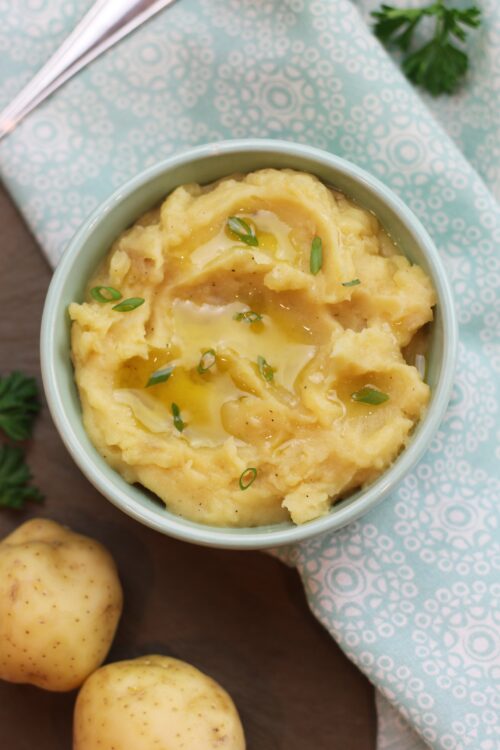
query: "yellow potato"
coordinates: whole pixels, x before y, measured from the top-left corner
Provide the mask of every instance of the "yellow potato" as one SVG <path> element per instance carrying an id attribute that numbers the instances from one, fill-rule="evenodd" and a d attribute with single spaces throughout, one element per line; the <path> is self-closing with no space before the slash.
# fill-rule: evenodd
<path id="1" fill-rule="evenodd" d="M 243 731 L 237 711 L 229 695 L 213 680 L 189 664 L 170 657 L 153 655 L 106 665 L 89 677 L 81 689 L 75 706 L 73 750 L 95 750 L 107 748 L 119 750 L 206 750 L 221 748 L 228 750 L 245 750 L 245 741 Z"/>
<path id="2" fill-rule="evenodd" d="M 23 524 L 0 542 L 0 678 L 14 683 L 29 683 L 52 691 L 67 691 L 78 687 L 103 661 L 111 645 L 122 610 L 122 590 L 113 559 L 104 547 L 93 539 L 77 534 L 50 520 L 34 519 Z"/>

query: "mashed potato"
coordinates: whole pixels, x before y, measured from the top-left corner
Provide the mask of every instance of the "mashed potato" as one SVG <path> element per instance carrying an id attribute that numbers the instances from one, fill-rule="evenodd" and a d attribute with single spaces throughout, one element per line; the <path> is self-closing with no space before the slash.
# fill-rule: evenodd
<path id="1" fill-rule="evenodd" d="M 172 512 L 199 522 L 223 526 L 255 526 L 287 520 L 302 523 L 327 513 L 335 500 L 374 480 L 397 457 L 425 410 L 430 393 L 417 370 L 402 354 L 432 317 L 435 294 L 426 273 L 403 257 L 373 215 L 310 175 L 289 170 L 264 169 L 248 175 L 228 178 L 208 187 L 189 185 L 177 188 L 158 209 L 147 214 L 116 240 L 105 262 L 90 283 L 86 302 L 71 305 L 73 359 L 86 431 L 101 454 L 129 483 L 140 483 L 155 493 Z"/>

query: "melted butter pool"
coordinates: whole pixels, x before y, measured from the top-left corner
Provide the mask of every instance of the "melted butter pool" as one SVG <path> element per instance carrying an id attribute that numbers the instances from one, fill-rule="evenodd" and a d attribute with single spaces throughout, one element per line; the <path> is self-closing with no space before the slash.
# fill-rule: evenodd
<path id="1" fill-rule="evenodd" d="M 298 255 L 301 250 L 297 231 L 282 220 L 273 212 L 266 210 L 260 210 L 252 214 L 238 213 L 238 217 L 243 219 L 254 229 L 258 242 L 258 247 L 250 247 L 237 238 L 235 234 L 229 230 L 227 224 L 223 225 L 215 236 L 203 243 L 190 254 L 190 261 L 197 266 L 205 266 L 233 247 L 246 248 L 251 252 L 257 255 L 262 253 L 270 255 L 276 260 L 286 261 L 295 265 L 298 260 Z"/>
<path id="2" fill-rule="evenodd" d="M 155 433 L 171 432 L 173 423 L 171 410 L 173 402 L 178 405 L 185 428 L 181 433 L 194 445 L 220 445 L 229 435 L 222 423 L 221 410 L 226 403 L 240 399 L 252 391 L 243 389 L 240 379 L 237 385 L 229 373 L 226 359 L 241 360 L 251 366 L 259 378 L 258 358 L 262 356 L 274 371 L 272 382 L 262 381 L 268 388 L 281 387 L 294 394 L 295 379 L 317 351 L 307 328 L 297 324 L 290 309 L 284 304 L 276 305 L 275 315 L 269 313 L 270 304 L 262 298 L 259 306 L 257 298 L 252 301 L 252 310 L 262 315 L 262 320 L 252 323 L 236 319 L 237 315 L 249 310 L 249 305 L 240 300 L 226 305 L 197 305 L 188 300 L 174 300 L 172 311 L 175 332 L 169 347 L 164 350 L 152 349 L 148 358 L 135 357 L 125 362 L 116 378 L 116 399 L 130 406 L 136 419 L 147 429 Z M 197 370 L 202 354 L 208 350 L 215 350 L 217 363 L 206 372 L 200 374 Z M 174 367 L 173 372 L 166 381 L 147 387 L 150 376 L 167 366 Z"/>
<path id="3" fill-rule="evenodd" d="M 151 375 L 168 363 L 166 358 L 156 351 L 147 360 L 136 357 L 126 363 L 121 371 L 116 394 L 119 401 L 129 405 L 140 424 L 153 433 L 172 432 L 180 434 L 173 426 L 172 404 L 177 404 L 180 410 L 180 415 L 185 427 L 181 433 L 195 445 L 217 445 L 223 443 L 228 436 L 221 422 L 221 409 L 225 403 L 240 398 L 245 393 L 237 388 L 227 373 L 216 371 L 199 374 L 196 369 L 187 369 L 180 364 L 173 364 L 173 360 L 167 360 L 174 368 L 168 380 L 148 387 L 146 385 Z"/>
<path id="4" fill-rule="evenodd" d="M 292 392 L 297 375 L 314 355 L 316 348 L 310 343 L 297 343 L 295 339 L 297 332 L 292 320 L 289 321 L 290 331 L 284 326 L 286 310 L 281 309 L 276 318 L 266 313 L 262 313 L 257 304 L 252 307 L 252 311 L 263 315 L 262 321 L 251 323 L 234 319 L 237 315 L 250 309 L 244 302 L 236 302 L 226 305 L 196 305 L 190 301 L 176 300 L 173 307 L 176 334 L 173 343 L 181 349 L 183 361 L 190 367 L 197 366 L 202 352 L 208 349 L 221 350 L 230 350 L 235 355 L 257 365 L 258 357 L 264 357 L 274 371 L 274 382 Z"/>

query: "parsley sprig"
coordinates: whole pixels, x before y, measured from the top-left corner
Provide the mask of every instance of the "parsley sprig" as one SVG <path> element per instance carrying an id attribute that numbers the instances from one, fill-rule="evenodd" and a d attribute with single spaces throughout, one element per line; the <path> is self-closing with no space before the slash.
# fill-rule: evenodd
<path id="1" fill-rule="evenodd" d="M 19 372 L 12 372 L 11 374 L 0 378 L 0 428 L 10 438 L 18 441 L 27 439 L 30 435 L 34 419 L 40 409 L 36 382 L 34 378 L 26 376 Z"/>
<path id="2" fill-rule="evenodd" d="M 25 440 L 30 437 L 34 420 L 40 409 L 40 403 L 35 379 L 18 372 L 13 372 L 0 378 L 0 432 L 12 440 L 19 441 Z M 29 500 L 38 502 L 42 500 L 43 496 L 37 488 L 30 485 L 32 477 L 30 470 L 25 462 L 23 450 L 19 447 L 0 443 L 0 507 L 19 509 Z"/>
<path id="3" fill-rule="evenodd" d="M 454 92 L 464 78 L 468 68 L 468 56 L 459 45 L 466 40 L 467 32 L 465 27 L 474 28 L 480 25 L 480 9 L 474 5 L 464 9 L 451 8 L 444 5 L 444 0 L 438 0 L 422 8 L 402 9 L 383 4 L 379 10 L 371 12 L 375 21 L 374 32 L 384 44 L 397 47 L 403 52 L 402 67 L 407 77 L 414 83 L 426 89 L 434 96 L 445 93 L 450 94 Z M 426 16 L 434 19 L 434 34 L 432 40 L 420 47 L 415 48 L 414 33 L 417 27 Z"/>
<path id="4" fill-rule="evenodd" d="M 21 509 L 24 505 L 26 501 L 32 501 L 39 502 L 44 498 L 37 488 L 29 484 L 32 478 L 31 472 L 25 462 L 23 452 L 21 448 L 9 445 L 0 445 L 0 507 L 8 507 L 14 509 Z"/>

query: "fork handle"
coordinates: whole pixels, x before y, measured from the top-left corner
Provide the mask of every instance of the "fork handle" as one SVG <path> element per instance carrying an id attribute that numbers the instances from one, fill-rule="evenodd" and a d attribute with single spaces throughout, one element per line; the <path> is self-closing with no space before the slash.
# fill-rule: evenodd
<path id="1" fill-rule="evenodd" d="M 97 0 L 54 54 L 7 107 L 0 114 L 0 139 L 12 131 L 23 118 L 35 107 L 87 64 L 142 23 L 176 0 Z"/>

